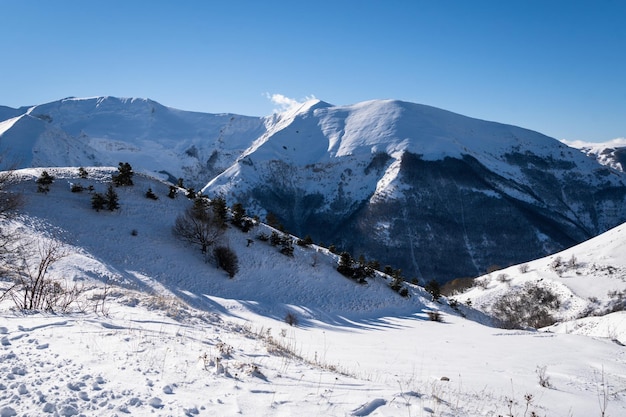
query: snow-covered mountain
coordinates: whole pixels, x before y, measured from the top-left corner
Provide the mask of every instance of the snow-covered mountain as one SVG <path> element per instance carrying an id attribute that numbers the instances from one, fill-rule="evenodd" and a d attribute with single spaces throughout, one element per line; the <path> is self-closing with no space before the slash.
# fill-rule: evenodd
<path id="1" fill-rule="evenodd" d="M 0 108 L 0 117 L 6 118 L 0 124 L 0 145 L 20 167 L 39 166 L 116 166 L 121 161 L 130 162 L 136 170 L 161 176 L 174 182 L 179 178 L 185 178 L 190 185 L 202 184 L 232 164 L 254 139 L 264 132 L 264 119 L 230 114 L 209 114 L 176 110 L 147 99 L 126 99 L 110 97 L 97 97 L 88 99 L 69 98 L 50 103 L 18 109 Z"/>
<path id="2" fill-rule="evenodd" d="M 185 184 L 212 196 L 222 194 L 230 204 L 240 201 L 249 212 L 263 217 L 271 211 L 289 231 L 338 248 L 403 270 L 407 278 L 447 280 L 461 276 L 477 276 L 493 264 L 507 265 L 541 257 L 586 240 L 626 220 L 626 182 L 624 173 L 601 165 L 576 150 L 544 135 L 517 127 L 474 119 L 431 107 L 392 100 L 370 101 L 348 106 L 336 106 L 314 99 L 290 110 L 263 118 L 193 113 L 168 108 L 149 100 L 108 98 L 70 99 L 19 109 L 0 108 L 6 120 L 0 122 L 0 146 L 23 166 L 116 166 L 119 161 L 130 162 L 136 171 L 149 173 L 171 181 L 183 177 Z"/>
<path id="3" fill-rule="evenodd" d="M 562 141 L 569 146 L 579 149 L 588 156 L 597 160 L 601 163 L 619 171 L 623 171 L 626 166 L 626 138 L 619 138 L 606 142 L 598 143 L 594 143 L 579 141 Z"/>
<path id="4" fill-rule="evenodd" d="M 218 415 L 271 416 L 300 414 L 334 416 L 421 415 L 468 417 L 530 414 L 556 416 L 622 415 L 626 410 L 626 369 L 623 347 L 610 339 L 624 340 L 623 312 L 607 316 L 606 326 L 573 326 L 557 330 L 579 335 L 498 329 L 480 324 L 486 320 L 471 308 L 460 304 L 458 313 L 443 302 L 433 303 L 422 289 L 407 284 L 411 297 L 403 298 L 389 288 L 390 279 L 378 274 L 363 286 L 337 273 L 337 256 L 318 246 L 294 246 L 293 256 L 287 256 L 257 237 L 272 230 L 261 223 L 245 234 L 231 225 L 222 240 L 238 254 L 240 269 L 232 280 L 197 249 L 175 238 L 170 231 L 176 217 L 192 204 L 181 191 L 174 200 L 167 197 L 169 186 L 162 181 L 135 174 L 133 187 L 118 187 L 119 210 L 94 212 L 88 186 L 100 191 L 106 188 L 114 168 L 87 168 L 88 178 L 80 178 L 77 168 L 45 168 L 55 179 L 47 193 L 37 192 L 36 180 L 43 168 L 17 171 L 18 182 L 11 188 L 24 194 L 25 205 L 10 227 L 37 250 L 51 240 L 64 244 L 64 256 L 51 265 L 49 277 L 64 283 L 77 284 L 83 292 L 67 314 L 15 312 L 11 298 L 0 299 L 0 416 L 29 415 L 71 415 L 204 416 Z M 623 225 L 570 251 L 578 257 L 584 276 L 545 274 L 543 281 L 565 286 L 579 301 L 598 296 L 606 289 L 625 290 L 623 250 L 626 242 Z M 545 259 L 530 263 L 525 277 L 547 272 Z M 440 311 L 444 323 L 428 320 L 428 312 Z M 287 312 L 298 318 L 296 327 L 284 322 Z M 71 183 L 84 185 L 84 192 L 72 192 Z M 611 278 L 604 269 L 610 264 L 618 274 Z M 151 188 L 159 200 L 146 198 L 145 191 Z M 586 283 L 597 279 L 599 288 Z M 2 280 L 0 286 L 4 290 L 10 283 Z"/>
<path id="5" fill-rule="evenodd" d="M 310 101 L 291 111 L 275 116 L 267 131 L 229 168 L 210 182 L 203 190 L 210 195 L 222 194 L 232 202 L 238 201 L 257 212 L 270 211 L 277 215 L 287 229 L 365 256 L 400 267 L 408 277 L 447 280 L 461 276 L 477 276 L 493 264 L 506 265 L 539 257 L 578 243 L 626 220 L 626 178 L 623 173 L 604 167 L 577 151 L 551 138 L 522 128 L 474 119 L 427 106 L 389 100 L 337 107 L 320 101 Z"/>

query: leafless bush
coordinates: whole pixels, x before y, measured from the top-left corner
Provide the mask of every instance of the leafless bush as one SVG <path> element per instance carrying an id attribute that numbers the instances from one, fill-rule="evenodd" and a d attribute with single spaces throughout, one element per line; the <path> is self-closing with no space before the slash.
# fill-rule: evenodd
<path id="1" fill-rule="evenodd" d="M 519 272 L 523 274 L 527 273 L 529 270 L 529 265 L 525 263 L 520 265 L 519 266 Z"/>
<path id="2" fill-rule="evenodd" d="M 523 287 L 514 289 L 506 293 L 496 300 L 492 308 L 492 313 L 496 319 L 498 319 L 502 327 L 511 329 L 528 327 L 539 328 L 554 324 L 555 320 L 550 311 L 560 307 L 560 302 L 557 296 L 547 288 L 540 286 L 536 283 L 526 283 Z"/>
<path id="3" fill-rule="evenodd" d="M 487 289 L 491 278 L 490 276 L 483 276 L 483 277 L 475 279 L 474 282 L 476 286 L 482 289 Z"/>
<path id="4" fill-rule="evenodd" d="M 536 372 L 540 386 L 546 388 L 553 388 L 553 387 L 550 381 L 550 377 L 546 374 L 547 367 L 545 366 L 539 366 L 536 368 Z"/>
<path id="5" fill-rule="evenodd" d="M 610 299 L 606 309 L 606 313 L 622 311 L 626 309 L 626 290 L 619 291 L 617 290 L 612 290 L 607 292 L 607 295 Z"/>
<path id="6" fill-rule="evenodd" d="M 431 310 L 433 311 L 428 311 L 427 314 L 429 318 L 430 321 L 441 322 L 443 322 L 443 318 L 442 314 L 439 311 L 435 310 Z"/>
<path id="7" fill-rule="evenodd" d="M 217 242 L 224 232 L 223 224 L 215 215 L 203 198 L 198 198 L 194 201 L 194 205 L 185 211 L 182 215 L 178 216 L 173 227 L 173 234 L 181 239 L 190 243 L 199 245 L 205 254 L 208 247 Z"/>
<path id="8" fill-rule="evenodd" d="M 463 292 L 467 289 L 472 288 L 475 284 L 474 278 L 466 277 L 462 278 L 457 278 L 444 284 L 441 289 L 441 293 L 446 296 L 448 296 Z"/>
<path id="9" fill-rule="evenodd" d="M 66 248 L 62 243 L 52 240 L 47 241 L 39 241 L 30 245 L 26 244 L 20 248 L 19 260 L 13 266 L 10 272 L 13 282 L 12 287 L 8 290 L 8 294 L 14 302 L 15 306 L 22 310 L 39 310 L 65 312 L 76 303 L 85 290 L 84 285 L 74 282 L 70 284 L 65 279 L 55 280 L 49 276 L 50 268 L 57 262 L 68 255 Z"/>
<path id="10" fill-rule="evenodd" d="M 296 315 L 292 312 L 287 312 L 284 319 L 285 323 L 286 323 L 291 326 L 297 326 L 298 324 L 298 319 Z"/>

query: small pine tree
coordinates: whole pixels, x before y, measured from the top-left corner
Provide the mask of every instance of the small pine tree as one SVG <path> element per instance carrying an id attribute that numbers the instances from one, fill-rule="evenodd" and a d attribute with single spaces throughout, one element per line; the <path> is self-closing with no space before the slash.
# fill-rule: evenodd
<path id="1" fill-rule="evenodd" d="M 49 174 L 45 169 L 41 174 L 36 181 L 38 185 L 38 192 L 47 193 L 49 190 L 49 186 L 53 183 L 54 179 L 54 177 Z"/>
<path id="2" fill-rule="evenodd" d="M 245 210 L 242 204 L 240 203 L 234 203 L 231 209 L 233 217 L 232 218 L 232 223 L 236 226 L 240 228 L 242 224 L 245 217 Z"/>
<path id="3" fill-rule="evenodd" d="M 111 211 L 113 211 L 119 208 L 119 204 L 118 201 L 119 199 L 117 194 L 114 189 L 112 184 L 110 184 L 105 195 L 106 203 L 106 208 Z"/>
<path id="4" fill-rule="evenodd" d="M 71 186 L 71 192 L 75 193 L 79 193 L 83 191 L 84 189 L 84 188 L 81 184 L 75 183 L 74 182 Z"/>
<path id="5" fill-rule="evenodd" d="M 284 230 L 284 227 L 280 222 L 278 218 L 274 213 L 270 212 L 268 212 L 266 216 L 266 223 L 270 226 L 282 231 Z"/>
<path id="6" fill-rule="evenodd" d="M 133 184 L 132 177 L 134 173 L 130 164 L 128 162 L 122 163 L 120 161 L 118 169 L 118 174 L 113 174 L 112 179 L 113 183 L 117 186 L 132 186 Z"/>
<path id="7" fill-rule="evenodd" d="M 145 194 L 146 198 L 154 200 L 158 200 L 158 196 L 155 194 L 154 193 L 150 187 Z"/>
<path id="8" fill-rule="evenodd" d="M 49 174 L 45 169 L 40 175 L 40 177 L 36 180 L 37 184 L 46 185 L 50 185 L 54 181 L 54 177 Z"/>
<path id="9" fill-rule="evenodd" d="M 280 252 L 281 253 L 286 256 L 293 257 L 293 253 L 294 249 L 293 247 L 292 240 L 288 238 L 282 240 Z"/>
<path id="10" fill-rule="evenodd" d="M 168 197 L 172 199 L 174 199 L 176 197 L 177 189 L 175 186 L 170 186 L 169 188 Z"/>
<path id="11" fill-rule="evenodd" d="M 226 225 L 228 210 L 224 197 L 218 196 L 211 200 L 211 206 L 214 213 L 217 221 L 221 223 L 224 228 Z"/>
<path id="12" fill-rule="evenodd" d="M 97 211 L 103 210 L 107 203 L 107 201 L 104 195 L 100 193 L 94 193 L 91 200 L 92 205 L 93 206 L 91 207 Z"/>
<path id="13" fill-rule="evenodd" d="M 272 246 L 276 246 L 282 243 L 282 238 L 276 231 L 272 231 L 272 233 L 270 237 L 270 243 Z"/>
<path id="14" fill-rule="evenodd" d="M 178 178 L 177 185 L 178 188 L 184 188 L 183 182 L 183 178 Z"/>
<path id="15" fill-rule="evenodd" d="M 79 177 L 83 179 L 87 178 L 88 177 L 88 173 L 84 167 L 79 167 L 78 172 Z"/>
<path id="16" fill-rule="evenodd" d="M 431 294 L 433 301 L 438 301 L 441 296 L 441 287 L 439 283 L 435 280 L 430 280 L 425 286 L 424 288 L 427 292 Z"/>
<path id="17" fill-rule="evenodd" d="M 310 235 L 306 235 L 304 239 L 298 239 L 297 244 L 300 246 L 309 246 L 314 243 L 313 242 L 312 237 L 311 239 Z"/>
<path id="18" fill-rule="evenodd" d="M 352 277 L 353 271 L 353 260 L 351 256 L 348 252 L 341 252 L 339 262 L 337 269 L 337 271 L 343 275 L 348 277 Z"/>
<path id="19" fill-rule="evenodd" d="M 197 195 L 193 187 L 191 187 L 187 189 L 187 193 L 186 194 L 187 198 L 191 199 L 195 199 L 197 196 Z"/>

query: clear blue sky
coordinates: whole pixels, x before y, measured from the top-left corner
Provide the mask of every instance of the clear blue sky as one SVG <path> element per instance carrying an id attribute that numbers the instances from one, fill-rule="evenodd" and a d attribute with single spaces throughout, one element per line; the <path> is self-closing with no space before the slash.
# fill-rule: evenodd
<path id="1" fill-rule="evenodd" d="M 560 139 L 600 141 L 626 136 L 626 1 L 493 0 L 410 0 L 222 1 L 56 0 L 0 0 L 0 105 L 16 107 L 47 102 L 70 96 L 110 96 L 150 98 L 170 107 L 214 113 L 227 112 L 260 116 L 270 114 L 276 107 L 266 94 L 281 94 L 298 100 L 312 96 L 340 106 L 370 99 L 392 98 L 431 105 L 474 117 L 522 126 Z"/>

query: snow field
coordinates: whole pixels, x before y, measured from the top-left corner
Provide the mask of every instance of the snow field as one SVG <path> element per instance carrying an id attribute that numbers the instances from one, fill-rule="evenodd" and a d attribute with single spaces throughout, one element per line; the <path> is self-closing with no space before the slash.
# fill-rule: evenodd
<path id="1" fill-rule="evenodd" d="M 626 413 L 626 360 L 624 348 L 607 337 L 496 329 L 463 318 L 445 305 L 430 302 L 423 290 L 411 286 L 409 299 L 399 297 L 381 276 L 371 280 L 368 285 L 358 285 L 336 273 L 336 257 L 317 247 L 304 248 L 294 245 L 294 257 L 283 256 L 276 248 L 254 238 L 258 232 L 271 230 L 261 225 L 246 235 L 231 227 L 224 240 L 238 253 L 241 271 L 232 279 L 204 259 L 200 251 L 176 240 L 170 232 L 173 220 L 189 203 L 181 194 L 174 201 L 166 197 L 168 185 L 136 174 L 134 187 L 116 189 L 120 197 L 119 211 L 97 213 L 90 208 L 90 194 L 70 193 L 69 182 L 78 181 L 102 191 L 113 169 L 89 168 L 89 180 L 77 180 L 74 168 L 47 170 L 57 178 L 48 194 L 37 193 L 34 181 L 42 169 L 20 171 L 23 180 L 14 186 L 27 197 L 27 204 L 15 225 L 25 237 L 62 239 L 71 253 L 53 266 L 52 277 L 86 283 L 85 308 L 67 315 L 15 313 L 9 299 L 0 303 L 0 416 L 25 415 L 129 415 L 173 416 L 184 415 L 431 416 L 464 417 L 522 415 L 527 406 L 541 416 L 598 416 L 602 383 L 610 393 L 607 414 L 617 416 Z M 614 264 L 623 238 L 616 234 L 582 248 L 590 258 L 579 256 L 581 263 Z M 104 291 L 105 283 L 109 289 L 104 307 L 94 312 L 88 298 Z M 548 260 L 537 260 L 519 280 L 533 276 Z M 441 310 L 443 323 L 429 321 L 426 311 Z M 288 326 L 284 320 L 287 311 L 298 317 L 298 326 Z M 578 277 L 573 270 L 561 277 L 563 286 Z M 156 202 L 143 197 L 149 186 L 160 198 Z M 541 387 L 538 374 L 542 370 L 551 384 Z M 479 313 L 462 306 L 467 317 L 479 317 Z M 583 283 L 573 290 L 583 300 Z M 491 286 L 507 285 L 494 279 Z M 548 274 L 537 279 L 557 279 Z M 479 294 L 471 295 L 479 305 Z"/>

